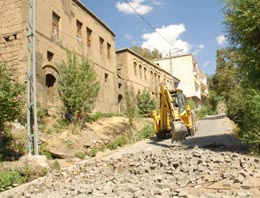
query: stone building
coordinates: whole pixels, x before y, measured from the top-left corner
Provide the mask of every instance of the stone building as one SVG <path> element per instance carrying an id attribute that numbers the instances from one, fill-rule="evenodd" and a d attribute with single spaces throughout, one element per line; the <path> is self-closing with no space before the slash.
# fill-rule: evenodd
<path id="1" fill-rule="evenodd" d="M 59 68 L 64 60 L 66 60 L 67 50 L 74 51 L 78 56 L 87 58 L 94 67 L 98 76 L 100 83 L 100 90 L 95 105 L 95 111 L 108 112 L 116 112 L 121 111 L 125 97 L 125 88 L 131 88 L 135 96 L 138 90 L 148 89 L 153 93 L 155 97 L 158 96 L 159 83 L 165 83 L 169 88 L 173 88 L 173 77 L 158 66 L 150 62 L 128 49 L 115 51 L 115 33 L 84 5 L 78 0 L 42 0 L 37 2 L 36 30 L 37 72 L 37 98 L 41 106 L 46 108 L 55 110 L 60 104 L 59 95 L 57 87 L 59 76 Z M 28 4 L 29 0 L 0 0 L 0 62 L 5 62 L 14 79 L 26 83 L 27 53 L 27 48 Z M 174 83 L 178 83 L 177 78 Z"/>
<path id="2" fill-rule="evenodd" d="M 58 102 L 57 80 L 59 77 L 59 67 L 66 58 L 66 54 L 67 50 L 75 51 L 77 55 L 88 58 L 93 65 L 98 75 L 101 86 L 95 107 L 95 111 L 109 112 L 113 112 L 117 111 L 117 89 L 116 85 L 117 77 L 117 70 L 115 48 L 115 34 L 96 16 L 78 0 L 43 0 L 37 2 L 36 30 L 37 52 L 37 97 L 41 104 L 51 107 L 55 107 Z M 14 77 L 24 82 L 26 81 L 27 39 L 28 7 L 28 0 L 0 0 L 0 35 L 1 39 L 0 46 L 0 61 L 6 62 L 9 70 L 11 70 Z"/>
<path id="3" fill-rule="evenodd" d="M 125 85 L 129 91 L 133 94 L 135 99 L 138 91 L 148 90 L 152 93 L 154 97 L 158 99 L 159 95 L 159 86 L 161 83 L 165 85 L 170 89 L 174 89 L 174 84 L 178 84 L 179 80 L 155 64 L 147 60 L 133 51 L 127 48 L 125 49 L 117 50 L 116 53 L 117 56 L 118 74 L 119 79 L 123 82 L 125 82 Z M 121 92 L 119 98 L 123 99 L 124 92 Z"/>
<path id="4" fill-rule="evenodd" d="M 180 82 L 177 88 L 182 89 L 184 93 L 187 97 L 193 98 L 194 100 L 199 102 L 203 97 L 208 97 L 207 79 L 205 74 L 200 68 L 195 58 L 192 54 L 186 54 L 182 55 L 163 58 L 155 60 L 152 61 L 173 75 L 180 79 Z"/>

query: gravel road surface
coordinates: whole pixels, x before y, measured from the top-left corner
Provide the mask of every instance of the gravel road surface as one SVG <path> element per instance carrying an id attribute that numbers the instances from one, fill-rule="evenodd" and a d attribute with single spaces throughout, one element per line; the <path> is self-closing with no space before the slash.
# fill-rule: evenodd
<path id="1" fill-rule="evenodd" d="M 138 198 L 143 197 L 181 197 L 192 198 L 197 197 L 206 198 L 253 197 L 257 198 L 260 197 L 260 159 L 256 157 L 245 155 L 247 148 L 237 141 L 232 134 L 232 130 L 233 126 L 230 120 L 224 115 L 219 116 L 210 116 L 199 121 L 199 129 L 195 136 L 187 138 L 185 141 L 171 143 L 170 139 L 158 141 L 154 138 L 123 147 L 116 151 L 105 153 L 97 157 L 82 161 L 77 164 L 59 171 L 54 171 L 46 176 L 24 185 L 15 188 L 0 194 L 0 197 L 40 197 L 44 198 L 51 197 L 94 197 L 99 198 L 106 197 L 134 197 Z"/>

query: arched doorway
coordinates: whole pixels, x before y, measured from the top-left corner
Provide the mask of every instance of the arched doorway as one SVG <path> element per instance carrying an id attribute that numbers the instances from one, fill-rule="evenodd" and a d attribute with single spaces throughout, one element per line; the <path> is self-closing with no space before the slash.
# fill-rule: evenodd
<path id="1" fill-rule="evenodd" d="M 46 96 L 46 103 L 48 104 L 52 104 L 50 105 L 54 104 L 54 99 L 55 93 L 54 95 L 55 91 L 56 80 L 55 76 L 54 76 L 51 74 L 46 74 L 45 79 Z"/>
<path id="2" fill-rule="evenodd" d="M 122 109 L 122 103 L 123 97 L 120 93 L 118 96 L 118 112 L 121 113 Z"/>
<path id="3" fill-rule="evenodd" d="M 46 108 L 50 109 L 53 107 L 57 107 L 57 106 L 59 102 L 57 99 L 58 97 L 57 82 L 59 77 L 59 72 L 55 66 L 49 65 L 45 65 L 42 67 L 43 71 L 42 84 L 44 91 L 43 100 L 46 106 Z"/>

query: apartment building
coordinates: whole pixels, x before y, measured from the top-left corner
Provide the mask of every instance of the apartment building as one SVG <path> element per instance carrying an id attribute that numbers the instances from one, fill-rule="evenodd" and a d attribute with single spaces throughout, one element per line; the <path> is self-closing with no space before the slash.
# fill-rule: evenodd
<path id="1" fill-rule="evenodd" d="M 161 83 L 165 85 L 170 89 L 174 89 L 174 84 L 178 84 L 180 79 L 175 78 L 169 73 L 158 66 L 147 60 L 130 49 L 125 49 L 117 50 L 116 53 L 117 57 L 118 73 L 118 77 L 124 82 L 128 90 L 130 90 L 134 97 L 137 95 L 138 91 L 148 90 L 152 93 L 154 97 L 158 99 L 159 95 L 159 86 Z M 124 93 L 120 92 L 122 98 Z"/>
<path id="2" fill-rule="evenodd" d="M 66 58 L 66 50 L 75 51 L 78 56 L 87 58 L 94 67 L 98 75 L 101 87 L 96 101 L 95 110 L 105 112 L 117 112 L 117 69 L 115 49 L 115 35 L 112 30 L 90 11 L 87 7 L 77 0 L 45 0 L 43 1 L 37 1 L 37 5 L 36 38 L 37 44 L 36 48 L 37 52 L 37 97 L 39 102 L 43 105 L 49 107 L 56 107 L 59 103 L 57 85 L 57 81 L 59 77 L 59 67 Z M 28 0 L 0 0 L 0 61 L 6 63 L 14 78 L 26 83 L 27 47 Z"/>
<path id="3" fill-rule="evenodd" d="M 192 54 L 186 54 L 182 55 L 163 58 L 155 60 L 153 60 L 153 62 L 167 71 L 176 77 L 181 80 L 180 81 L 176 88 L 182 89 L 186 97 L 192 98 L 196 101 L 200 101 L 202 98 L 202 96 L 208 97 L 207 79 L 205 74 L 199 67 L 198 63 L 195 58 Z"/>

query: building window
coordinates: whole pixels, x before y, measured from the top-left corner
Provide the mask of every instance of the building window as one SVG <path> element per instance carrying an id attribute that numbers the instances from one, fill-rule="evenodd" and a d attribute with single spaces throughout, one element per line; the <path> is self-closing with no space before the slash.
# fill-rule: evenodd
<path id="1" fill-rule="evenodd" d="M 60 32 L 60 16 L 57 15 L 57 14 L 53 12 L 52 15 L 52 32 L 55 36 L 59 36 Z"/>
<path id="2" fill-rule="evenodd" d="M 143 66 L 139 65 L 139 71 L 140 79 L 142 79 L 142 67 Z"/>
<path id="3" fill-rule="evenodd" d="M 137 75 L 137 64 L 138 63 L 134 62 L 134 73 L 136 77 Z"/>
<path id="4" fill-rule="evenodd" d="M 144 78 L 146 81 L 146 76 L 147 70 L 148 69 L 144 68 Z"/>
<path id="5" fill-rule="evenodd" d="M 111 46 L 108 42 L 107 44 L 107 58 L 110 59 L 111 57 Z"/>
<path id="6" fill-rule="evenodd" d="M 77 41 L 81 42 L 82 40 L 82 25 L 83 25 L 80 21 L 76 20 L 77 35 Z"/>
<path id="7" fill-rule="evenodd" d="M 120 82 L 118 85 L 119 90 L 121 88 L 122 84 Z"/>
<path id="8" fill-rule="evenodd" d="M 55 54 L 49 51 L 47 51 L 47 59 L 49 62 L 52 61 L 54 55 Z"/>
<path id="9" fill-rule="evenodd" d="M 105 78 L 105 82 L 109 81 L 108 80 L 108 74 L 106 72 L 104 76 Z"/>
<path id="10" fill-rule="evenodd" d="M 158 75 L 158 81 L 160 84 L 160 75 Z"/>
<path id="11" fill-rule="evenodd" d="M 91 47 L 91 43 L 92 37 L 91 39 L 92 35 L 92 30 L 88 28 L 87 29 L 87 46 L 90 47 Z"/>
<path id="12" fill-rule="evenodd" d="M 104 52 L 104 39 L 100 37 L 99 40 L 100 55 L 101 54 L 105 53 Z"/>

